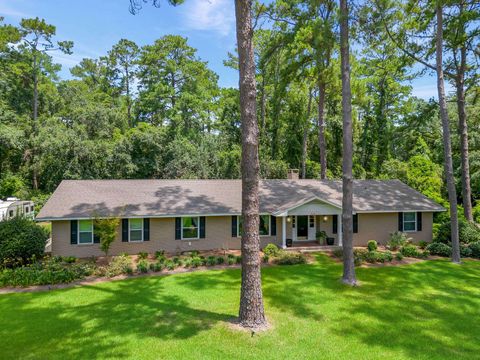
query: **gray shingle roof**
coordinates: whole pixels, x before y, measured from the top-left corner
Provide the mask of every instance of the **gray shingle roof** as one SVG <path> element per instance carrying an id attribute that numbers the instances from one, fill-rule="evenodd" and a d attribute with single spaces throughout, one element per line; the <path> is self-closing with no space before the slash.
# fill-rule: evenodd
<path id="1" fill-rule="evenodd" d="M 241 213 L 241 180 L 64 180 L 59 186 L 37 216 L 37 220 L 74 219 L 91 217 L 94 213 L 100 216 L 146 217 L 190 215 L 232 215 Z M 444 211 L 441 206 L 398 180 L 354 180 L 354 210 L 358 212 L 427 211 Z M 340 207 L 342 199 L 341 181 L 331 180 L 261 180 L 260 185 L 260 213 L 276 213 L 298 205 L 313 198 L 318 198 Z"/>

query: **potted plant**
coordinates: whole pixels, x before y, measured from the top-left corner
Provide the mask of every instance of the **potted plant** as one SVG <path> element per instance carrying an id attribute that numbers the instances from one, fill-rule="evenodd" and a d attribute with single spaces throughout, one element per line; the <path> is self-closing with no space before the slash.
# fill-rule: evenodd
<path id="1" fill-rule="evenodd" d="M 321 245 L 324 245 L 327 238 L 327 235 L 325 231 L 320 231 L 320 230 L 316 232 L 316 238 L 317 242 Z"/>

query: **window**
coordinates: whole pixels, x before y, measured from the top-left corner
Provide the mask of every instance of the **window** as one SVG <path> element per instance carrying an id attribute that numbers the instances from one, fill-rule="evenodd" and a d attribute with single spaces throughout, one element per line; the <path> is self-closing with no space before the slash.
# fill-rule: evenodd
<path id="1" fill-rule="evenodd" d="M 198 239 L 199 237 L 199 217 L 183 217 L 182 220 L 182 239 Z"/>
<path id="2" fill-rule="evenodd" d="M 262 236 L 269 236 L 270 234 L 270 215 L 260 215 L 259 220 L 259 235 Z M 240 237 L 242 236 L 243 225 L 243 221 L 241 216 L 237 216 L 237 236 Z"/>
<path id="3" fill-rule="evenodd" d="M 11 210 L 9 212 L 9 217 L 13 217 L 14 216 L 14 212 L 15 211 Z"/>
<path id="4" fill-rule="evenodd" d="M 78 244 L 89 244 L 93 243 L 93 224 L 92 220 L 79 220 L 78 223 Z"/>
<path id="5" fill-rule="evenodd" d="M 33 213 L 34 210 L 34 206 L 31 206 L 30 209 Z"/>
<path id="6" fill-rule="evenodd" d="M 139 242 L 143 241 L 143 219 L 129 219 L 129 241 L 132 242 Z"/>
<path id="7" fill-rule="evenodd" d="M 267 236 L 270 235 L 270 215 L 260 215 L 259 228 L 259 235 L 263 236 Z"/>
<path id="8" fill-rule="evenodd" d="M 292 228 L 295 228 L 296 226 L 296 216 L 292 216 Z"/>
<path id="9" fill-rule="evenodd" d="M 416 221 L 416 212 L 406 212 L 404 213 L 403 214 L 403 230 L 406 232 L 412 232 L 416 231 L 417 226 Z"/>
<path id="10" fill-rule="evenodd" d="M 309 226 L 310 228 L 314 228 L 315 226 L 315 217 L 313 216 L 309 216 Z"/>
<path id="11" fill-rule="evenodd" d="M 29 207 L 27 207 L 29 206 L 25 207 L 25 213 L 27 213 L 28 215 L 29 211 Z"/>

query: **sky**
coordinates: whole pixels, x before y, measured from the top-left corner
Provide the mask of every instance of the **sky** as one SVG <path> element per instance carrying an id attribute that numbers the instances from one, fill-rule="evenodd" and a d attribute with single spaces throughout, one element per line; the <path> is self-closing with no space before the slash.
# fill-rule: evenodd
<path id="1" fill-rule="evenodd" d="M 153 7 L 148 0 L 137 15 L 131 15 L 128 9 L 130 0 L 0 0 L 0 16 L 5 17 L 5 22 L 17 25 L 21 18 L 40 17 L 57 28 L 57 40 L 70 40 L 74 42 L 73 55 L 53 54 L 54 60 L 62 65 L 61 77 L 70 78 L 69 68 L 75 65 L 83 58 L 96 58 L 105 54 L 116 43 L 123 38 L 129 39 L 140 45 L 150 44 L 163 35 L 174 34 L 186 37 L 190 46 L 198 49 L 198 55 L 203 61 L 207 61 L 210 68 L 219 75 L 219 85 L 223 87 L 238 87 L 238 72 L 224 66 L 223 62 L 227 57 L 227 52 L 234 52 L 236 44 L 235 29 L 234 0 L 186 0 L 184 5 L 173 7 L 164 2 L 160 8 Z M 426 99 L 436 96 L 436 83 L 434 75 L 428 74 L 412 82 L 413 95 Z M 447 92 L 451 87 L 447 86 Z"/>

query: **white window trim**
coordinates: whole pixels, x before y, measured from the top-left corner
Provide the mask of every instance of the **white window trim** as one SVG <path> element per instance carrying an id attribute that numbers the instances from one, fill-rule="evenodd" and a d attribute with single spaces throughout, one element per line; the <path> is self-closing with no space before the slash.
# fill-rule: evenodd
<path id="1" fill-rule="evenodd" d="M 315 215 L 308 215 L 308 227 L 311 228 L 315 228 L 316 223 L 315 219 Z M 313 222 L 312 221 L 313 219 Z M 313 224 L 313 227 L 312 225 Z"/>
<path id="2" fill-rule="evenodd" d="M 403 221 L 403 232 L 407 232 L 405 233 L 412 232 L 417 232 L 418 227 L 417 220 L 417 212 L 404 212 L 402 213 Z M 414 215 L 414 220 L 412 221 L 406 221 L 409 223 L 414 223 L 415 225 L 415 226 L 414 230 L 405 230 L 405 214 L 407 214 L 408 213 L 413 213 Z"/>
<path id="3" fill-rule="evenodd" d="M 91 242 L 87 243 L 80 243 L 80 233 L 85 233 L 90 232 L 90 231 L 81 231 L 80 228 L 80 221 L 87 221 L 85 220 L 77 220 L 77 230 L 78 228 L 77 235 L 77 245 L 90 245 L 94 243 L 94 229 L 93 222 L 91 219 L 90 222 L 91 222 Z"/>
<path id="4" fill-rule="evenodd" d="M 260 214 L 259 217 L 259 227 L 260 225 L 260 216 L 268 216 L 269 218 L 268 223 L 268 227 L 269 233 L 264 235 L 259 234 L 260 237 L 265 237 L 272 236 L 271 233 L 271 215 L 269 214 Z M 239 227 L 241 215 L 237 215 L 237 237 L 241 237 L 241 235 L 239 232 Z"/>
<path id="5" fill-rule="evenodd" d="M 136 243 L 143 242 L 144 240 L 144 223 L 142 218 L 141 225 L 141 240 L 131 240 L 131 228 L 130 224 L 132 219 L 128 219 L 128 242 Z M 140 229 L 134 229 L 134 231 L 138 231 Z"/>
<path id="6" fill-rule="evenodd" d="M 181 240 L 187 240 L 185 241 L 195 240 L 199 240 L 200 238 L 200 216 L 183 216 L 185 217 L 181 217 Z M 185 238 L 184 239 L 183 232 L 184 227 L 183 224 L 183 218 L 197 218 L 197 237 Z M 187 229 L 192 229 L 190 228 L 189 228 Z"/>

